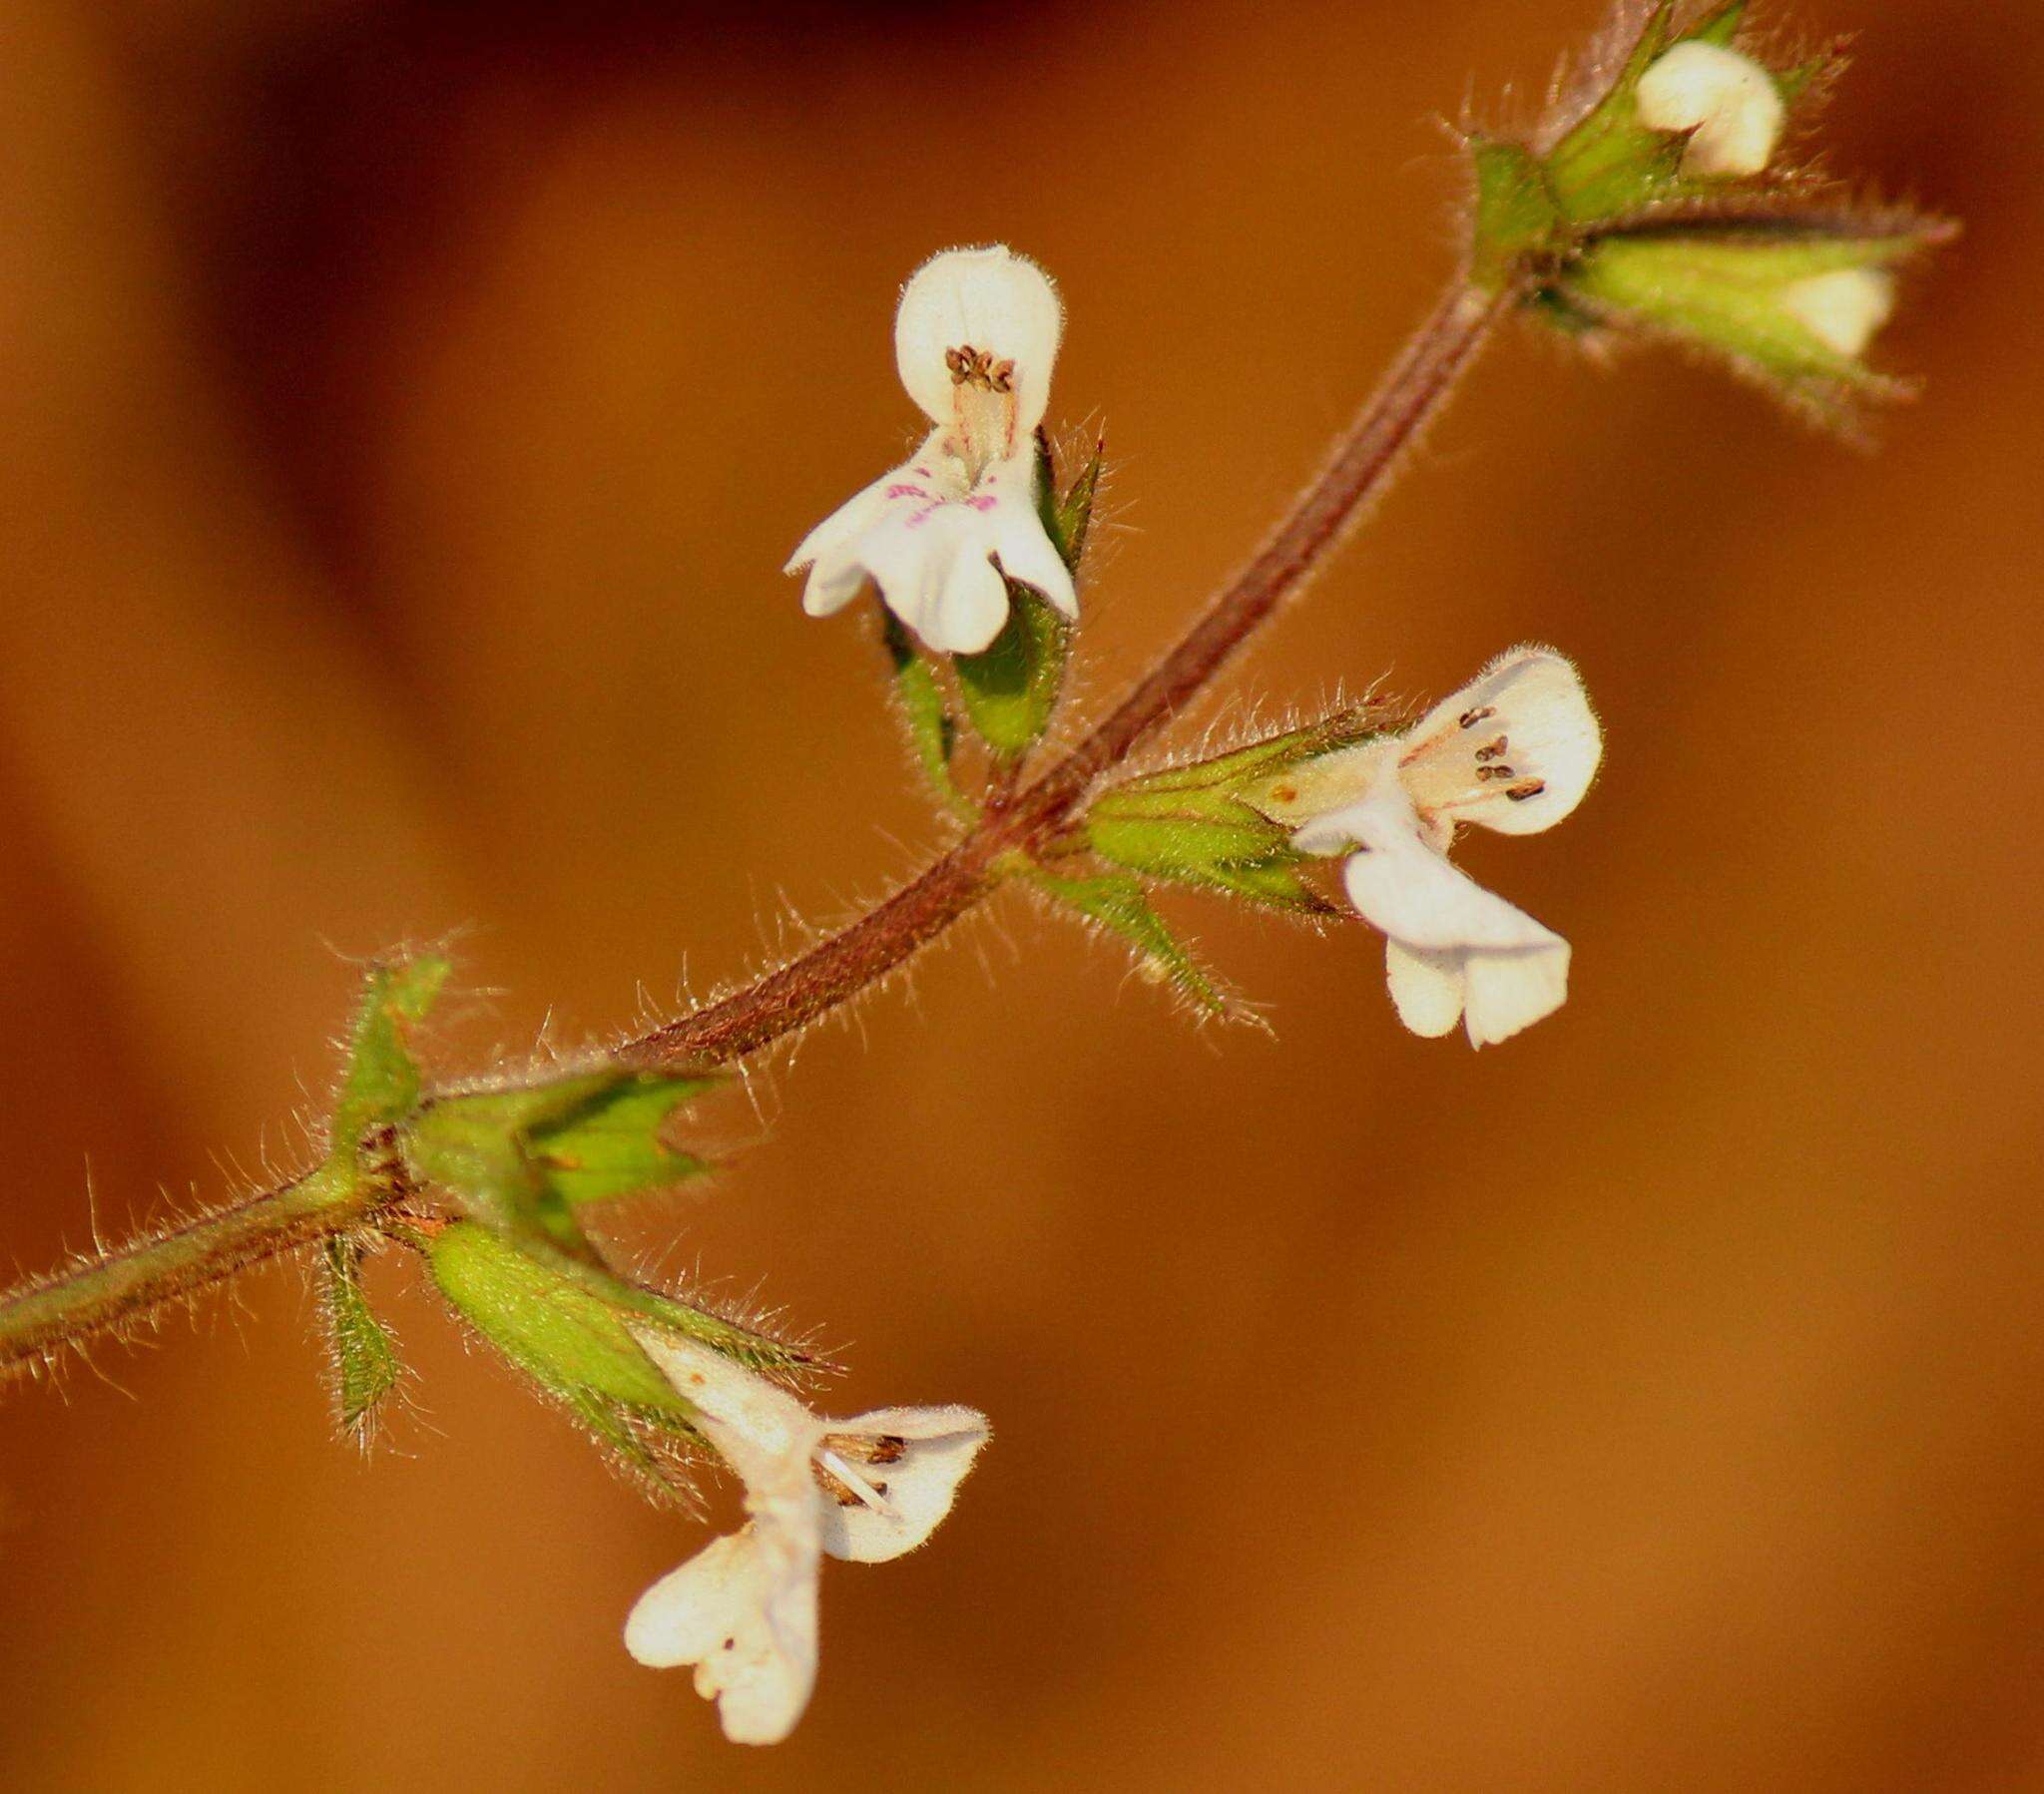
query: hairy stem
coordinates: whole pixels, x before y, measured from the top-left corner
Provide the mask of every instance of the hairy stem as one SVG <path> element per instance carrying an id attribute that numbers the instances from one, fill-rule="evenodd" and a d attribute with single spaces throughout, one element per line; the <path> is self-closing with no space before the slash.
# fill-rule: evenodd
<path id="1" fill-rule="evenodd" d="M 1485 294 L 1458 280 L 1409 342 L 1386 377 L 1337 442 L 1329 460 L 1248 566 L 1213 598 L 1179 642 L 1079 745 L 1018 796 L 993 807 L 975 831 L 911 883 L 839 933 L 744 990 L 651 1032 L 619 1050 L 632 1063 L 661 1066 L 718 1062 L 751 1053 L 846 1001 L 889 975 L 983 898 L 997 881 L 989 871 L 1002 853 L 1030 849 L 1056 830 L 1097 779 L 1197 697 L 1284 599 L 1297 591 L 1384 489 L 1423 426 L 1446 398 L 1516 293 Z"/>
<path id="2" fill-rule="evenodd" d="M 0 1299 L 0 1374 L 45 1363 L 62 1347 L 146 1318 L 161 1307 L 258 1262 L 361 1223 L 371 1206 L 354 1184 L 323 1167 L 305 1177 L 130 1245 L 92 1263 L 31 1284 Z"/>
<path id="3" fill-rule="evenodd" d="M 1479 293 L 1458 278 L 1339 440 L 1326 464 L 1248 566 L 1213 598 L 1180 641 L 1076 748 L 1020 793 L 1000 793 L 971 834 L 877 907 L 791 962 L 733 994 L 625 1044 L 617 1055 L 631 1065 L 665 1068 L 721 1064 L 757 1052 L 883 981 L 998 886 L 1004 857 L 1031 853 L 1052 838 L 1093 785 L 1157 728 L 1184 711 L 1286 597 L 1297 591 L 1378 495 L 1515 295 Z M 0 1297 L 0 1372 L 44 1362 L 61 1346 L 117 1329 L 264 1259 L 362 1224 L 375 1205 L 359 1184 L 322 1171 Z"/>

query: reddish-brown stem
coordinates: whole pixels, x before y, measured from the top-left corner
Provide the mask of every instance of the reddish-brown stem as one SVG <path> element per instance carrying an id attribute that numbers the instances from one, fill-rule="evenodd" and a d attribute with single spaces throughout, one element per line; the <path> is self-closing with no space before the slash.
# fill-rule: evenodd
<path id="1" fill-rule="evenodd" d="M 1214 676 L 1287 596 L 1296 592 L 1375 497 L 1478 350 L 1511 296 L 1479 294 L 1458 280 L 1337 444 L 1327 464 L 1249 565 L 1212 600 L 1183 638 L 1080 744 L 1026 789 L 998 785 L 982 819 L 964 839 L 880 905 L 793 961 L 733 994 L 623 1046 L 618 1057 L 634 1065 L 669 1067 L 723 1064 L 764 1048 L 883 981 L 997 887 L 1005 859 L 1045 848 L 1098 779 L 1208 688 Z M 360 1225 L 372 1215 L 353 1182 L 314 1175 L 0 1298 L 0 1370 L 45 1361 L 60 1347 L 139 1319 L 262 1259 Z"/>
<path id="2" fill-rule="evenodd" d="M 1028 852 L 1056 830 L 1099 777 L 1206 690 L 1215 676 L 1286 597 L 1296 592 L 1383 490 L 1405 452 L 1453 387 L 1514 295 L 1482 293 L 1458 280 L 1413 338 L 1339 441 L 1328 461 L 1249 565 L 1216 595 L 1179 642 L 1080 744 L 1018 796 L 996 805 L 969 836 L 892 897 L 807 953 L 734 994 L 651 1032 L 619 1050 L 631 1063 L 655 1066 L 716 1063 L 747 1055 L 818 1017 L 888 976 L 982 899 L 997 883 L 992 867 L 1004 852 Z"/>

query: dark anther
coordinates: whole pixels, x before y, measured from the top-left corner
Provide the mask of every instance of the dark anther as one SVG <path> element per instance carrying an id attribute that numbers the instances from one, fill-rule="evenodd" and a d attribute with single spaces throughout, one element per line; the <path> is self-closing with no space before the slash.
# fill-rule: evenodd
<path id="1" fill-rule="evenodd" d="M 1507 797 L 1514 802 L 1524 801 L 1542 793 L 1545 788 L 1544 780 L 1531 778 L 1509 787 L 1506 792 Z"/>
<path id="2" fill-rule="evenodd" d="M 1459 726 L 1464 729 L 1469 729 L 1496 714 L 1494 706 L 1484 706 L 1464 712 L 1459 719 Z"/>

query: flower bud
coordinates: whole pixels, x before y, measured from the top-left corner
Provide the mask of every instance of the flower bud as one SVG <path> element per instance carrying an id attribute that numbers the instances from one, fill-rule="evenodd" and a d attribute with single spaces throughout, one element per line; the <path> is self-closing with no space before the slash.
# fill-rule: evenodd
<path id="1" fill-rule="evenodd" d="M 1635 92 L 1638 122 L 1655 131 L 1690 134 L 1681 167 L 1687 176 L 1741 177 L 1757 175 L 1767 168 L 1782 132 L 1787 110 L 1777 80 L 1767 68 L 1739 52 L 1708 41 L 1692 40 L 1680 43 L 1656 60 L 1640 79 Z"/>

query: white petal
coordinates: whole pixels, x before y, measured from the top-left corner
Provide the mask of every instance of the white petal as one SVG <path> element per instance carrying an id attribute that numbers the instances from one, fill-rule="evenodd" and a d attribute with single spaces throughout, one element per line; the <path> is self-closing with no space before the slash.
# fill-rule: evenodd
<path id="1" fill-rule="evenodd" d="M 725 1733 L 733 1742 L 769 1745 L 786 1737 L 802 1714 L 813 1687 L 817 1654 L 816 1555 L 812 1544 L 805 1557 L 795 1543 L 758 1523 L 719 1541 L 645 1591 L 627 1620 L 625 1640 L 636 1660 L 658 1668 L 695 1663 L 697 1692 L 718 1703 Z"/>
<path id="2" fill-rule="evenodd" d="M 1025 510 L 1019 506 L 1004 507 L 996 544 L 1002 570 L 1012 579 L 1035 590 L 1065 616 L 1076 621 L 1078 610 L 1076 592 L 1069 570 L 1045 530 L 1033 504 Z"/>
<path id="3" fill-rule="evenodd" d="M 1452 820 L 1474 822 L 1510 835 L 1539 832 L 1568 816 L 1586 794 L 1602 757 L 1601 729 L 1573 664 L 1551 649 L 1524 646 L 1498 658 L 1474 679 L 1436 705 L 1403 738 L 1401 776 L 1420 810 Z"/>
<path id="4" fill-rule="evenodd" d="M 1470 951 L 1464 963 L 1467 1032 L 1472 1045 L 1480 1047 L 1502 1041 L 1557 1010 L 1566 1001 L 1570 947 L 1557 937 L 1548 944 L 1501 953 Z"/>
<path id="5" fill-rule="evenodd" d="M 626 1621 L 625 1642 L 630 1654 L 641 1663 L 658 1669 L 694 1663 L 720 1647 L 736 1626 L 762 1606 L 759 1558 L 749 1531 L 719 1538 L 679 1568 L 660 1578 L 639 1597 Z"/>
<path id="6" fill-rule="evenodd" d="M 1459 951 L 1437 952 L 1412 949 L 1395 940 L 1386 940 L 1386 983 L 1398 1018 L 1409 1031 L 1424 1038 L 1439 1038 L 1451 1032 L 1463 1016 L 1465 993 L 1464 957 Z"/>
<path id="7" fill-rule="evenodd" d="M 963 502 L 890 515 L 861 541 L 860 554 L 890 609 L 933 650 L 940 653 L 977 652 L 989 645 L 1006 621 L 1008 607 L 1006 586 L 989 561 L 994 550 L 995 526 L 984 511 Z"/>
<path id="8" fill-rule="evenodd" d="M 804 587 L 802 603 L 805 614 L 814 617 L 829 616 L 841 609 L 855 597 L 866 581 L 866 570 L 855 560 L 844 556 L 834 556 L 818 561 L 810 568 Z"/>
<path id="9" fill-rule="evenodd" d="M 1738 51 L 1693 39 L 1671 49 L 1648 69 L 1635 88 L 1639 122 L 1651 130 L 1692 133 L 1683 158 L 1683 171 L 1693 175 L 1750 176 L 1766 169 L 1782 131 L 1786 110 L 1779 86 L 1768 69 Z"/>
<path id="10" fill-rule="evenodd" d="M 820 1422 L 801 1402 L 766 1378 L 702 1343 L 659 1328 L 627 1322 L 628 1330 L 678 1394 L 693 1407 L 696 1424 L 747 1485 L 750 1505 L 756 1508 L 763 1499 L 797 1492 L 807 1485 L 806 1459 Z"/>
<path id="11" fill-rule="evenodd" d="M 787 561 L 782 571 L 791 574 L 827 559 L 869 527 L 885 507 L 888 487 L 901 483 L 909 470 L 905 467 L 893 470 L 859 491 L 810 530 Z"/>
<path id="12" fill-rule="evenodd" d="M 1359 803 L 1379 782 L 1386 767 L 1396 763 L 1398 737 L 1377 736 L 1309 758 L 1244 790 L 1244 798 L 1273 820 L 1298 827 L 1302 834 L 1310 834 L 1313 820 Z M 1325 850 L 1334 850 L 1342 844 L 1339 837 L 1332 837 Z"/>
<path id="13" fill-rule="evenodd" d="M 1431 950 L 1516 949 L 1554 944 L 1561 938 L 1457 870 L 1425 840 L 1413 811 L 1390 791 L 1382 793 L 1322 821 L 1317 827 L 1336 830 L 1357 845 L 1343 868 L 1344 886 L 1358 913 L 1387 935 L 1411 948 Z"/>
<path id="14" fill-rule="evenodd" d="M 986 1417 L 968 1407 L 884 1409 L 828 1424 L 826 1439 L 845 1437 L 900 1443 L 901 1455 L 893 1461 L 856 1465 L 862 1477 L 883 1488 L 883 1509 L 825 1501 L 822 1508 L 822 1549 L 842 1561 L 885 1562 L 920 1547 L 950 1511 L 958 1488 L 990 1434 Z"/>
<path id="15" fill-rule="evenodd" d="M 891 470 L 853 496 L 808 533 L 782 570 L 790 574 L 810 568 L 803 596 L 804 610 L 813 617 L 831 614 L 854 598 L 869 574 L 860 549 L 867 538 L 891 516 L 908 517 L 963 490 L 962 474 L 940 462 L 940 432 L 926 440 L 913 460 Z"/>
<path id="16" fill-rule="evenodd" d="M 905 388 L 923 412 L 940 425 L 952 421 L 954 388 L 945 352 L 965 345 L 1013 363 L 1014 439 L 1018 445 L 1043 419 L 1062 328 L 1062 309 L 1050 279 L 1037 265 L 1002 245 L 946 250 L 928 260 L 905 284 L 897 312 L 895 337 L 898 372 Z"/>
<path id="17" fill-rule="evenodd" d="M 1873 335 L 1891 314 L 1894 302 L 1894 278 L 1884 270 L 1863 268 L 1838 269 L 1805 277 L 1788 284 L 1781 292 L 1781 305 L 1826 347 L 1841 356 L 1855 357 L 1862 353 Z"/>

